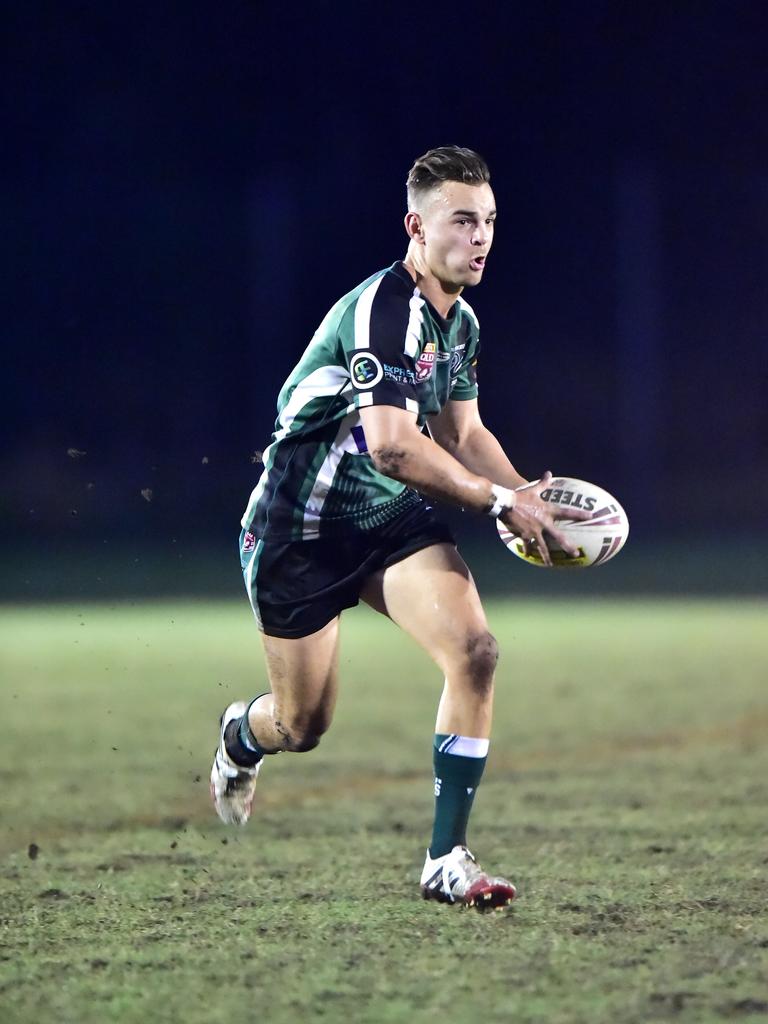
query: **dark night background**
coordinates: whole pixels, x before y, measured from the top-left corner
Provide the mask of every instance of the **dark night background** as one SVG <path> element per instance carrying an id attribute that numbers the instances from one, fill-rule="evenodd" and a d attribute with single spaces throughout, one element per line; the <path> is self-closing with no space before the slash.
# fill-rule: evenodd
<path id="1" fill-rule="evenodd" d="M 629 551 L 732 547 L 746 553 L 747 572 L 756 572 L 768 506 L 766 338 L 768 334 L 768 16 L 762 3 L 653 3 L 633 6 L 596 0 L 585 3 L 390 5 L 207 3 L 181 5 L 35 4 L 6 8 L 3 26 L 3 373 L 2 521 L 7 583 L 20 597 L 130 590 L 154 557 L 204 564 L 209 586 L 240 593 L 235 550 L 238 521 L 260 468 L 251 460 L 272 432 L 277 390 L 331 303 L 365 277 L 404 254 L 404 179 L 413 158 L 434 145 L 456 143 L 476 148 L 488 158 L 500 214 L 496 242 L 482 286 L 468 294 L 482 326 L 481 409 L 521 472 L 532 477 L 547 469 L 600 482 L 623 500 L 634 528 L 623 570 L 639 564 Z M 665 587 L 663 559 L 654 578 Z"/>

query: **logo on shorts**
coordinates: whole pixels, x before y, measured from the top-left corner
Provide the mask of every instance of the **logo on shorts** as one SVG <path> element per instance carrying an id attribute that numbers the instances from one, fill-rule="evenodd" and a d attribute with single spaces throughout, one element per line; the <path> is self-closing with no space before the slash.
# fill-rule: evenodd
<path id="1" fill-rule="evenodd" d="M 435 342 L 427 342 L 421 354 L 415 364 L 416 368 L 416 380 L 420 383 L 429 379 L 432 375 L 436 358 L 436 349 L 437 347 Z"/>
<path id="2" fill-rule="evenodd" d="M 350 373 L 355 387 L 359 389 L 369 389 L 375 386 L 383 377 L 384 371 L 380 361 L 371 352 L 356 352 L 350 363 Z"/>
<path id="3" fill-rule="evenodd" d="M 243 544 L 243 553 L 249 553 L 255 549 L 256 543 L 254 534 L 250 532 L 246 532 Z"/>

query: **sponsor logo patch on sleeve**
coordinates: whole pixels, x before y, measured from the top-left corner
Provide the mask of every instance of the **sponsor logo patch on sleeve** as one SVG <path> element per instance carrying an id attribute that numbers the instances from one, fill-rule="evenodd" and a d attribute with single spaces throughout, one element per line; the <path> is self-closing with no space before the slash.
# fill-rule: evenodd
<path id="1" fill-rule="evenodd" d="M 354 387 L 359 390 L 368 390 L 381 381 L 384 375 L 384 370 L 380 361 L 373 353 L 363 350 L 355 353 L 350 362 L 350 373 Z"/>

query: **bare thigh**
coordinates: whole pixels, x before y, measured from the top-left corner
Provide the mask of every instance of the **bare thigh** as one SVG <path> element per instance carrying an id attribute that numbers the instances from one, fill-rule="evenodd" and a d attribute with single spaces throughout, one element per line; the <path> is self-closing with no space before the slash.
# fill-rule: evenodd
<path id="1" fill-rule="evenodd" d="M 479 639 L 488 633 L 487 619 L 470 571 L 456 549 L 451 544 L 437 544 L 420 550 L 369 578 L 361 596 L 375 610 L 387 615 L 425 649 L 446 675 L 469 655 Z"/>
<path id="2" fill-rule="evenodd" d="M 485 614 L 470 572 L 455 548 L 448 544 L 437 544 L 421 550 L 370 578 L 361 596 L 375 609 L 388 616 L 426 650 L 443 672 L 445 681 L 436 719 L 436 732 L 455 733 L 479 738 L 489 736 L 492 717 L 494 675 L 497 657 L 497 644 L 489 631 Z"/>

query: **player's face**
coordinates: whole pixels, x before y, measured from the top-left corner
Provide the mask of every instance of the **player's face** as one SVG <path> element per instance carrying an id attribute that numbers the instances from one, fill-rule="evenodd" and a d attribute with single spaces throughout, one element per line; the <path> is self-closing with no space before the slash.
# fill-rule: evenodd
<path id="1" fill-rule="evenodd" d="M 429 270 L 449 290 L 479 284 L 493 240 L 496 211 L 494 195 L 489 184 L 474 185 L 458 182 L 446 182 L 426 195 L 421 213 L 425 262 Z"/>

